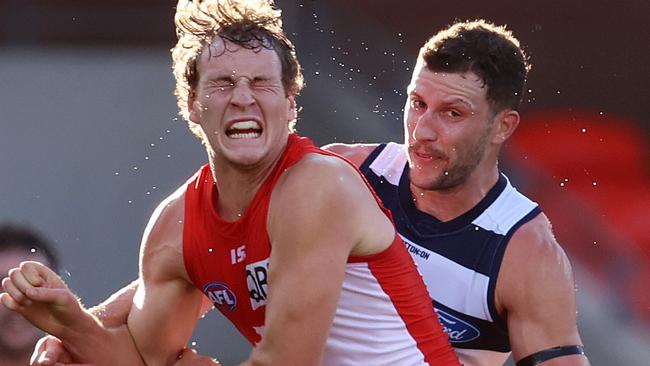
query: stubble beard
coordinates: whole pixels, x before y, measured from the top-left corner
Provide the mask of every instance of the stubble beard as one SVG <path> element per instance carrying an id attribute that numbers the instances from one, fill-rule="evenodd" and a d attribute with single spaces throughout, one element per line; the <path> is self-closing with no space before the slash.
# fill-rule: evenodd
<path id="1" fill-rule="evenodd" d="M 442 171 L 430 181 L 426 182 L 421 182 L 414 178 L 414 169 L 418 168 L 411 165 L 410 176 L 411 184 L 420 189 L 431 191 L 453 191 L 464 184 L 468 178 L 475 170 L 482 160 L 485 154 L 487 138 L 491 129 L 487 129 L 483 135 L 479 139 L 469 150 L 456 157 L 456 162 L 452 162 L 448 156 L 447 161 L 451 163 L 446 169 Z"/>

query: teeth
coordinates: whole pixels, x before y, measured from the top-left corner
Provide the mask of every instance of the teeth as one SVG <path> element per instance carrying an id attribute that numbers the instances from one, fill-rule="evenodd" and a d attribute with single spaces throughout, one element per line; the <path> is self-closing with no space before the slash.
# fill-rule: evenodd
<path id="1" fill-rule="evenodd" d="M 231 129 L 258 129 L 260 128 L 259 124 L 255 121 L 241 121 L 233 124 L 230 128 Z"/>
<path id="2" fill-rule="evenodd" d="M 259 137 L 262 134 L 254 132 L 250 132 L 248 133 L 234 133 L 229 135 L 230 138 L 235 139 L 250 139 Z"/>

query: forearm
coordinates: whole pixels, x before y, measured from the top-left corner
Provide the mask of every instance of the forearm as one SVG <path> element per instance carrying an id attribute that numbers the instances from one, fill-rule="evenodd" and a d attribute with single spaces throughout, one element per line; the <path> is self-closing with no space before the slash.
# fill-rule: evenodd
<path id="1" fill-rule="evenodd" d="M 89 309 L 90 313 L 94 315 L 105 327 L 117 327 L 126 324 L 133 301 L 134 294 L 141 280 L 137 279 L 126 286 L 119 290 L 101 303 Z"/>
<path id="2" fill-rule="evenodd" d="M 67 328 L 65 332 L 60 335 L 60 339 L 75 361 L 81 363 L 89 363 L 98 366 L 110 366 L 114 365 L 135 366 L 143 366 L 145 365 L 140 356 L 126 325 L 110 328 L 104 327 L 91 313 L 85 312 L 79 318 L 75 326 Z"/>

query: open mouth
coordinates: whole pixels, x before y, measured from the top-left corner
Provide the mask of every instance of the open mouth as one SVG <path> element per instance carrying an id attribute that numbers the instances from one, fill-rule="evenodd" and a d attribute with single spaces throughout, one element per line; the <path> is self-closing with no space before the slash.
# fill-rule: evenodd
<path id="1" fill-rule="evenodd" d="M 234 139 L 254 139 L 260 137 L 262 133 L 263 129 L 257 121 L 251 120 L 245 121 L 239 121 L 234 123 L 226 130 L 226 134 L 229 138 Z"/>

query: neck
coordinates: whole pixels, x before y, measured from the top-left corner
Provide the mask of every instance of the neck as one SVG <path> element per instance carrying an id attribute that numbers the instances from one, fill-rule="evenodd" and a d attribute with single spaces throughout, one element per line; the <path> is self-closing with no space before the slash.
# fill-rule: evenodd
<path id="1" fill-rule="evenodd" d="M 219 192 L 217 201 L 213 202 L 220 217 L 227 221 L 237 221 L 244 213 L 244 212 L 255 196 L 257 192 L 276 166 L 282 154 L 280 154 L 272 163 L 261 166 L 247 167 L 239 167 L 217 159 L 212 155 L 209 156 L 210 165 L 217 191 Z"/>
<path id="2" fill-rule="evenodd" d="M 411 184 L 410 189 L 417 209 L 431 215 L 444 222 L 450 221 L 464 214 L 475 206 L 486 196 L 490 189 L 494 187 L 499 176 L 496 164 L 491 168 L 483 171 L 477 169 L 469 175 L 465 181 L 454 187 L 443 190 L 428 190 L 417 187 Z"/>

